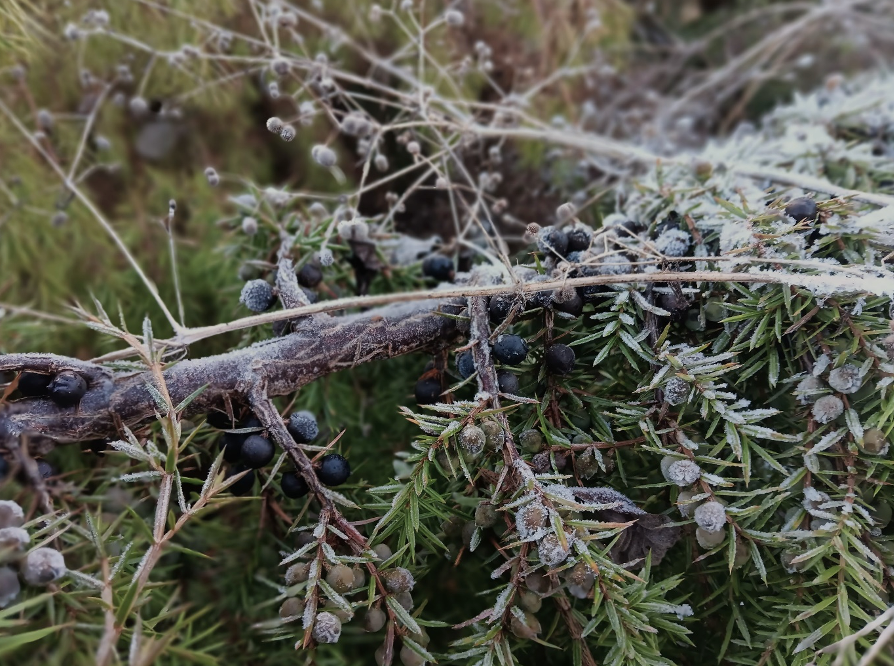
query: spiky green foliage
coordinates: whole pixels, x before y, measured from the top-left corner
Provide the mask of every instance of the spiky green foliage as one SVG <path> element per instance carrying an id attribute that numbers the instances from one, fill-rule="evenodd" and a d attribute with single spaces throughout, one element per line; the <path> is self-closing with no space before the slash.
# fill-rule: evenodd
<path id="1" fill-rule="evenodd" d="M 304 45 L 285 47 L 291 29 L 266 5 L 251 3 L 252 15 L 221 3 L 113 3 L 111 26 L 150 20 L 143 43 L 89 24 L 73 47 L 96 72 L 134 51 L 146 74 L 146 95 L 190 103 L 210 155 L 185 176 L 115 150 L 133 194 L 114 214 L 119 237 L 151 271 L 164 304 L 184 300 L 187 326 L 218 323 L 249 314 L 237 304 L 243 280 L 272 277 L 279 251 L 295 259 L 297 268 L 333 252 L 318 295 L 327 300 L 364 292 L 379 296 L 426 289 L 419 259 L 433 244 L 414 245 L 394 223 L 421 187 L 447 191 L 448 217 L 477 253 L 465 258 L 458 244 L 445 249 L 476 266 L 459 287 L 502 284 L 582 278 L 583 315 L 565 316 L 556 305 L 574 295 L 563 287 L 517 297 L 512 320 L 499 328 L 526 338 L 531 352 L 516 368 L 521 395 L 485 396 L 478 376 L 459 378 L 452 353 L 436 357 L 431 371 L 418 356 L 358 367 L 325 378 L 276 403 L 282 414 L 304 409 L 318 415 L 323 433 L 306 450 L 337 450 L 351 460 L 353 476 L 331 496 L 372 547 L 386 543 L 392 555 L 349 549 L 344 531 L 320 514 L 316 499 L 285 499 L 279 486 L 290 461 L 280 452 L 244 498 L 231 497 L 219 447 L 222 433 L 201 420 L 186 421 L 159 380 L 151 389 L 159 418 L 95 456 L 83 444 L 57 447 L 49 456 L 61 474 L 48 483 L 55 511 L 42 517 L 29 484 L 7 480 L 1 492 L 26 504 L 34 547 L 46 540 L 64 551 L 70 575 L 46 591 L 29 588 L 0 615 L 0 656 L 22 663 L 371 663 L 371 653 L 389 644 L 397 661 L 478 664 L 852 663 L 892 659 L 880 632 L 890 622 L 892 467 L 892 361 L 892 116 L 891 80 L 882 76 L 831 85 L 771 114 L 760 131 L 743 131 L 689 158 L 656 161 L 630 147 L 650 169 L 634 176 L 618 171 L 615 205 L 587 206 L 594 189 L 566 153 L 548 171 L 580 206 L 573 224 L 593 235 L 588 249 L 560 261 L 543 242 L 510 253 L 529 215 L 500 200 L 499 147 L 530 138 L 608 159 L 622 157 L 625 147 L 568 128 L 543 126 L 508 96 L 495 109 L 462 101 L 490 85 L 487 49 L 478 48 L 474 65 L 451 61 L 457 35 L 418 51 L 416 16 L 393 6 L 373 28 L 354 17 L 335 46 L 317 14 L 299 14 L 309 28 Z M 31 305 L 49 309 L 57 297 L 98 298 L 91 336 L 19 317 L 0 320 L 2 351 L 70 350 L 75 343 L 131 349 L 135 367 L 157 371 L 178 359 L 157 346 L 152 321 L 165 338 L 175 329 L 132 271 L 106 268 L 68 289 L 88 252 L 99 265 L 120 260 L 88 211 L 73 205 L 60 233 L 33 233 L 64 189 L 30 146 L 2 167 L 24 177 L 11 215 L 0 219 L 0 255 L 13 280 L 36 279 Z M 274 79 L 284 93 L 315 105 L 307 126 L 299 106 L 276 111 L 300 130 L 287 145 L 264 128 Z M 219 149 L 245 134 L 303 167 L 283 184 L 252 148 Z M 267 325 L 200 341 L 192 355 L 246 346 L 274 335 Z M 413 405 L 413 383 L 425 371 L 443 381 L 444 402 L 428 407 Z M 364 30 L 409 44 L 394 63 L 361 47 Z M 137 131 L 127 111 L 108 105 L 96 119 L 97 132 Z M 549 373 L 545 353 L 554 342 L 569 345 L 577 358 L 570 374 Z M 380 139 L 361 142 L 345 129 L 348 110 L 367 112 Z M 818 201 L 819 217 L 798 222 L 783 213 L 788 201 L 803 194 Z M 55 133 L 52 149 L 72 160 L 84 125 Z M 341 638 L 312 630 L 318 610 L 341 616 Z M 312 161 L 310 147 L 330 141 L 339 161 L 331 170 Z M 387 627 L 366 635 L 360 622 L 370 606 L 386 613 Z M 489 345 L 479 320 L 469 330 L 476 353 Z M 173 224 L 177 258 L 167 256 L 170 235 L 150 218 Z M 369 63 L 389 74 L 385 81 L 356 75 Z M 209 162 L 224 176 L 215 190 L 202 173 Z M 276 39 L 292 71 L 278 80 Z M 248 75 L 260 76 L 266 93 L 239 84 Z M 233 29 L 230 53 L 220 45 L 223 23 Z M 240 104 L 247 97 L 267 107 L 251 116 Z M 99 303 L 121 303 L 121 318 L 107 316 Z M 346 584 L 339 565 L 365 572 Z M 48 254 L 63 264 L 32 270 Z M 383 176 L 376 173 L 378 154 L 391 161 Z M 246 215 L 257 221 L 257 233 L 244 233 Z M 20 116 L 27 99 L 7 101 Z M 818 191 L 815 183 L 854 191 Z M 469 70 L 460 81 L 447 65 Z M 284 578 L 295 564 L 304 575 Z M 448 30 L 438 17 L 431 32 Z"/>

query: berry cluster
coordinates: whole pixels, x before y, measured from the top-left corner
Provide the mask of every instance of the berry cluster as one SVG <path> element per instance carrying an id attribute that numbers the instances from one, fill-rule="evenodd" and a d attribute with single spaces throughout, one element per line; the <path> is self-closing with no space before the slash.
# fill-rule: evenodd
<path id="1" fill-rule="evenodd" d="M 228 488 L 232 494 L 239 496 L 248 494 L 253 490 L 256 477 L 255 470 L 265 467 L 274 459 L 276 448 L 273 442 L 263 434 L 262 423 L 252 415 L 242 420 L 234 427 L 230 419 L 221 412 L 212 412 L 207 419 L 212 426 L 226 431 L 220 441 L 224 460 L 231 465 L 226 474 L 227 478 L 244 474 Z M 322 457 L 315 469 L 316 477 L 326 486 L 337 486 L 347 482 L 351 472 L 350 464 L 343 455 L 332 453 Z M 286 424 L 287 429 L 297 444 L 308 444 L 319 435 L 319 427 L 313 413 L 300 411 L 292 414 Z M 283 474 L 281 481 L 281 488 L 284 495 L 290 498 L 299 498 L 308 494 L 309 486 L 298 471 L 290 471 Z"/>
<path id="2" fill-rule="evenodd" d="M 17 598 L 21 590 L 20 578 L 28 585 L 36 587 L 44 587 L 60 579 L 66 574 L 67 570 L 62 553 L 49 547 L 43 547 L 26 550 L 32 538 L 24 527 L 24 513 L 22 507 L 12 500 L 0 500 L 0 609 L 5 608 Z"/>

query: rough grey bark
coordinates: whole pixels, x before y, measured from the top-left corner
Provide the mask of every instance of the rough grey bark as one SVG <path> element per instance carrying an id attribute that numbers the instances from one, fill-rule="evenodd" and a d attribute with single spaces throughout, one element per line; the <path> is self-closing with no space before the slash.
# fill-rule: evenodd
<path id="1" fill-rule="evenodd" d="M 248 405 L 253 385 L 263 382 L 270 397 L 288 394 L 322 376 L 375 360 L 391 358 L 414 352 L 435 351 L 450 345 L 462 334 L 460 321 L 449 316 L 459 314 L 464 304 L 462 300 L 444 299 L 395 304 L 363 313 L 334 317 L 319 315 L 302 320 L 294 333 L 220 355 L 178 362 L 164 371 L 165 383 L 175 405 L 204 385 L 209 385 L 187 408 L 185 416 L 206 413 L 215 408 L 223 409 L 227 400 Z M 0 441 L 9 436 L 16 437 L 24 433 L 48 437 L 60 443 L 119 437 L 124 424 L 132 429 L 153 420 L 157 408 L 147 387 L 153 380 L 151 373 L 120 373 L 92 363 L 50 354 L 12 354 L 0 356 L 0 371 L 27 371 L 54 373 L 68 369 L 80 373 L 88 382 L 88 390 L 78 407 L 62 408 L 46 398 L 30 398 L 0 405 Z"/>

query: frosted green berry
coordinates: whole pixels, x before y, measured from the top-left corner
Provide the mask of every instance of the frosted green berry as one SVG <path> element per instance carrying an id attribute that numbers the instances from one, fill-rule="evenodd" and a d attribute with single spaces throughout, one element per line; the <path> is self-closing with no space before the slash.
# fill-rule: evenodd
<path id="1" fill-rule="evenodd" d="M 341 631 L 341 621 L 335 614 L 325 611 L 318 614 L 314 623 L 312 631 L 312 635 L 315 641 L 322 644 L 326 644 L 337 643 L 340 637 Z"/>
<path id="2" fill-rule="evenodd" d="M 864 433 L 862 450 L 867 453 L 873 455 L 880 455 L 886 452 L 889 445 L 883 431 L 878 428 L 869 428 Z"/>
<path id="3" fill-rule="evenodd" d="M 288 568 L 285 574 L 285 581 L 288 586 L 292 586 L 304 582 L 308 580 L 309 564 L 305 563 L 297 563 Z"/>
<path id="4" fill-rule="evenodd" d="M 466 452 L 474 456 L 479 455 L 484 449 L 486 442 L 486 435 L 482 429 L 474 425 L 467 425 L 460 433 L 458 437 L 459 442 Z"/>
<path id="5" fill-rule="evenodd" d="M 305 603 L 303 599 L 296 597 L 292 597 L 284 601 L 279 610 L 280 617 L 284 619 L 297 617 L 302 615 L 305 607 Z"/>
<path id="6" fill-rule="evenodd" d="M 475 525 L 482 528 L 490 528 L 497 524 L 499 520 L 499 515 L 495 507 L 489 502 L 481 502 L 476 509 L 475 514 Z"/>
<path id="7" fill-rule="evenodd" d="M 534 592 L 527 590 L 521 590 L 519 594 L 519 604 L 523 609 L 532 613 L 538 612 L 542 606 L 542 599 L 540 595 Z"/>
<path id="8" fill-rule="evenodd" d="M 21 576 L 30 586 L 45 586 L 63 577 L 67 571 L 62 553 L 54 549 L 43 547 L 31 551 L 25 558 L 20 569 Z"/>
<path id="9" fill-rule="evenodd" d="M 377 545 L 373 547 L 373 551 L 374 551 L 376 555 L 376 559 L 379 561 L 385 561 L 389 559 L 393 554 L 391 548 L 386 544 L 382 543 Z"/>
<path id="10" fill-rule="evenodd" d="M 415 582 L 413 575 L 407 569 L 398 567 L 384 571 L 381 576 L 388 592 L 397 593 L 408 592 L 413 589 Z"/>
<path id="11" fill-rule="evenodd" d="M 363 623 L 364 630 L 370 633 L 374 633 L 379 631 L 384 627 L 387 618 L 385 613 L 381 610 L 377 608 L 371 608 L 366 612 Z"/>
<path id="12" fill-rule="evenodd" d="M 347 566 L 339 564 L 333 567 L 329 572 L 326 578 L 327 583 L 337 592 L 343 594 L 353 589 L 354 577 L 353 571 Z"/>
<path id="13" fill-rule="evenodd" d="M 726 531 L 724 530 L 708 532 L 700 527 L 696 529 L 696 538 L 699 545 L 706 550 L 710 550 L 718 546 L 723 543 L 726 537 Z"/>
<path id="14" fill-rule="evenodd" d="M 541 433 L 536 430 L 530 429 L 522 432 L 519 438 L 519 442 L 523 450 L 530 453 L 538 453 L 543 447 L 544 441 Z"/>
<path id="15" fill-rule="evenodd" d="M 542 630 L 541 624 L 535 615 L 530 612 L 524 612 L 524 622 L 520 621 L 513 613 L 510 623 L 510 629 L 515 636 L 525 639 L 531 639 L 536 637 Z"/>

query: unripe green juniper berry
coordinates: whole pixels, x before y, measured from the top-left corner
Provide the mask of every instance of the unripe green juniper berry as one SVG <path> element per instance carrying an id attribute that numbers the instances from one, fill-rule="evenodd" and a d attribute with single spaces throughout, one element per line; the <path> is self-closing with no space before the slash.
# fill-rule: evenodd
<path id="1" fill-rule="evenodd" d="M 53 375 L 48 375 L 30 372 L 23 372 L 19 375 L 18 390 L 26 397 L 38 397 L 47 395 L 49 384 L 53 379 Z"/>
<path id="2" fill-rule="evenodd" d="M 240 297 L 240 302 L 244 304 L 248 309 L 259 313 L 269 310 L 274 304 L 276 300 L 271 285 L 264 280 L 258 279 L 245 282 Z"/>
<path id="3" fill-rule="evenodd" d="M 385 561 L 389 559 L 393 554 L 391 548 L 386 544 L 382 543 L 377 545 L 373 547 L 373 551 L 375 552 L 377 560 L 380 561 Z"/>
<path id="4" fill-rule="evenodd" d="M 458 439 L 460 444 L 464 450 L 475 457 L 483 451 L 486 443 L 486 435 L 482 429 L 474 425 L 468 425 L 458 434 Z"/>
<path id="5" fill-rule="evenodd" d="M 828 380 L 829 384 L 834 390 L 847 394 L 853 393 L 859 390 L 861 383 L 860 370 L 856 365 L 846 364 L 831 370 Z"/>
<path id="6" fill-rule="evenodd" d="M 285 579 L 286 585 L 291 586 L 307 581 L 309 572 L 309 564 L 299 562 L 289 567 L 284 575 Z"/>
<path id="7" fill-rule="evenodd" d="M 319 267 L 312 263 L 305 263 L 297 273 L 297 279 L 300 286 L 312 289 L 317 287 L 322 280 L 323 276 L 322 272 Z"/>
<path id="8" fill-rule="evenodd" d="M 319 643 L 337 643 L 340 637 L 341 631 L 341 620 L 333 613 L 324 611 L 318 614 L 314 623 L 312 633 L 314 639 Z"/>
<path id="9" fill-rule="evenodd" d="M 501 363 L 509 365 L 517 365 L 522 362 L 526 358 L 528 351 L 528 344 L 521 336 L 504 334 L 499 336 L 493 347 L 493 354 L 495 359 Z"/>
<path id="10" fill-rule="evenodd" d="M 538 430 L 530 429 L 522 432 L 519 437 L 519 443 L 523 450 L 530 453 L 537 453 L 542 450 L 544 442 L 542 434 Z"/>
<path id="11" fill-rule="evenodd" d="M 4 608 L 17 598 L 21 590 L 21 586 L 16 572 L 11 568 L 7 566 L 0 566 L 0 609 Z"/>
<path id="12" fill-rule="evenodd" d="M 29 552 L 22 563 L 20 569 L 21 576 L 30 586 L 45 586 L 63 577 L 67 571 L 62 553 L 51 548 L 42 547 Z"/>
<path id="13" fill-rule="evenodd" d="M 722 530 L 726 525 L 726 511 L 724 506 L 720 503 L 716 501 L 708 501 L 698 506 L 694 512 L 694 518 L 697 525 L 701 528 L 708 532 L 716 532 Z"/>
<path id="14" fill-rule="evenodd" d="M 829 395 L 818 398 L 813 405 L 812 412 L 814 419 L 821 424 L 825 424 L 835 420 L 842 415 L 844 409 L 844 405 L 841 399 L 833 395 Z"/>
<path id="15" fill-rule="evenodd" d="M 399 567 L 386 570 L 381 576 L 387 590 L 392 593 L 411 592 L 415 584 L 415 579 L 409 570 Z"/>
<path id="16" fill-rule="evenodd" d="M 450 258 L 440 254 L 432 254 L 424 259 L 422 265 L 422 271 L 425 276 L 441 282 L 449 282 L 453 280 L 455 276 L 455 270 L 453 262 Z"/>
<path id="17" fill-rule="evenodd" d="M 239 474 L 247 469 L 248 473 L 230 486 L 228 487 L 229 492 L 236 496 L 242 496 L 250 493 L 253 488 L 255 480 L 255 471 L 247 468 L 241 465 L 236 465 L 227 470 L 226 478 L 230 478 Z"/>
<path id="18" fill-rule="evenodd" d="M 296 472 L 289 472 L 283 475 L 281 482 L 281 487 L 284 495 L 289 498 L 296 499 L 307 495 L 309 491 L 309 487 L 303 478 Z"/>
<path id="19" fill-rule="evenodd" d="M 339 564 L 330 569 L 326 577 L 327 583 L 338 593 L 343 594 L 353 589 L 354 577 L 353 571 L 347 565 Z"/>
<path id="20" fill-rule="evenodd" d="M 497 524 L 499 517 L 498 513 L 492 503 L 488 502 L 481 502 L 477 507 L 475 513 L 475 523 L 478 527 L 485 528 L 489 528 Z"/>
<path id="21" fill-rule="evenodd" d="M 319 435 L 319 429 L 316 418 L 310 411 L 300 411 L 292 414 L 289 419 L 287 426 L 289 432 L 298 444 L 309 443 Z"/>
<path id="22" fill-rule="evenodd" d="M 339 454 L 328 454 L 322 458 L 320 466 L 316 471 L 317 476 L 324 485 L 331 486 L 337 486 L 346 482 L 350 476 L 351 470 L 348 460 Z"/>
<path id="23" fill-rule="evenodd" d="M 285 600 L 281 606 L 279 613 L 281 618 L 297 617 L 302 615 L 305 607 L 305 602 L 301 599 L 297 597 L 293 597 Z"/>
<path id="24" fill-rule="evenodd" d="M 785 213 L 796 222 L 800 222 L 806 220 L 812 222 L 817 219 L 818 211 L 816 202 L 807 197 L 800 197 L 790 201 L 785 208 Z"/>
<path id="25" fill-rule="evenodd" d="M 268 438 L 255 434 L 251 434 L 245 439 L 242 445 L 240 455 L 241 462 L 246 466 L 255 469 L 263 467 L 269 463 L 273 459 L 275 452 L 275 446 Z"/>
<path id="26" fill-rule="evenodd" d="M 557 343 L 550 346 L 545 355 L 545 361 L 547 368 L 551 373 L 559 375 L 566 375 L 573 371 L 576 359 L 575 353 L 572 348 L 563 344 Z"/>
<path id="27" fill-rule="evenodd" d="M 519 387 L 519 381 L 517 376 L 509 370 L 501 369 L 497 371 L 497 379 L 499 390 L 504 393 L 514 395 L 518 395 Z"/>
<path id="28" fill-rule="evenodd" d="M 0 528 L 13 527 L 20 527 L 24 522 L 24 512 L 21 506 L 17 503 L 11 500 L 0 500 Z"/>
<path id="29" fill-rule="evenodd" d="M 456 357 L 456 364 L 457 370 L 462 378 L 466 379 L 474 374 L 476 369 L 472 352 L 469 349 L 460 353 Z"/>
<path id="30" fill-rule="evenodd" d="M 377 608 L 371 608 L 366 612 L 363 623 L 364 630 L 370 633 L 374 633 L 380 631 L 384 626 L 387 618 L 385 613 L 381 610 Z"/>
<path id="31" fill-rule="evenodd" d="M 862 449 L 867 453 L 874 455 L 879 455 L 886 451 L 888 443 L 884 433 L 881 429 L 873 427 L 868 429 L 864 432 Z"/>
<path id="32" fill-rule="evenodd" d="M 65 370 L 56 375 L 50 383 L 47 389 L 50 398 L 58 405 L 64 407 L 71 407 L 77 405 L 86 393 L 87 389 L 87 383 L 80 375 L 74 372 Z"/>
<path id="33" fill-rule="evenodd" d="M 667 403 L 671 405 L 678 405 L 683 404 L 687 400 L 690 390 L 689 384 L 684 380 L 677 377 L 672 377 L 667 383 L 664 388 L 664 398 Z"/>

